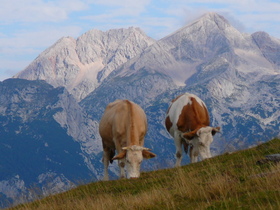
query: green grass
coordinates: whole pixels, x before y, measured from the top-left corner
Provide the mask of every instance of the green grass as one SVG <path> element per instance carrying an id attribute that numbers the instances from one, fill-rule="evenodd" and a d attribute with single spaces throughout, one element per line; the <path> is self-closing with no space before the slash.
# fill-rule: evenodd
<path id="1" fill-rule="evenodd" d="M 152 172 L 142 173 L 140 178 L 135 180 L 122 180 L 102 182 L 102 181 L 81 186 L 69 191 L 29 203 L 17 206 L 11 209 L 45 209 L 49 210 L 56 209 L 141 209 L 207 209 L 211 210 L 218 209 L 280 209 L 280 164 L 268 163 L 261 165 L 255 164 L 258 160 L 263 159 L 265 155 L 271 154 L 280 153 L 280 139 L 274 139 L 266 143 L 250 149 L 230 154 L 226 154 L 219 156 L 200 162 L 176 168 L 161 170 Z"/>

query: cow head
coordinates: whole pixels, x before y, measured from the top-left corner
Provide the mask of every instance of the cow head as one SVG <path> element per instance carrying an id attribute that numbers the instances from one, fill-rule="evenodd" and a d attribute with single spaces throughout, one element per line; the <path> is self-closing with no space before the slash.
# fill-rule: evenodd
<path id="1" fill-rule="evenodd" d="M 126 163 L 127 177 L 130 178 L 138 178 L 140 175 L 140 166 L 144 158 L 146 159 L 153 158 L 157 155 L 153 154 L 155 153 L 149 152 L 150 149 L 142 147 L 142 146 L 133 145 L 134 146 L 125 147 L 123 149 L 122 147 L 123 151 L 112 159 L 112 160 L 119 159 L 123 159 L 125 156 L 126 160 L 125 159 Z"/>
<path id="2" fill-rule="evenodd" d="M 182 134 L 182 136 L 187 142 L 193 146 L 193 152 L 198 153 L 203 161 L 205 159 L 207 158 L 211 158 L 210 147 L 210 145 L 213 141 L 213 137 L 216 133 L 220 131 L 220 127 L 215 127 L 215 128 L 208 126 L 204 127 L 202 127 L 197 129 L 193 131 Z"/>

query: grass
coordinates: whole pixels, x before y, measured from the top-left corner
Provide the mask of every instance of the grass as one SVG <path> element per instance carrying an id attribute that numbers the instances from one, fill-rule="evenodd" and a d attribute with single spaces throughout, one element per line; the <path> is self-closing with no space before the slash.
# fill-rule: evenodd
<path id="1" fill-rule="evenodd" d="M 280 209 L 280 164 L 271 163 L 267 163 L 260 165 L 256 164 L 257 160 L 263 159 L 265 155 L 271 154 L 280 153 L 280 139 L 274 139 L 266 143 L 250 149 L 230 154 L 226 154 L 219 156 L 200 162 L 176 168 L 161 170 L 152 172 L 142 173 L 140 179 L 132 180 L 102 181 L 81 186 L 69 191 L 29 203 L 19 205 L 10 209 L 21 209 L 25 210 L 34 209 L 46 210 L 97 209 L 157 209 L 207 209 L 211 210 L 218 209 Z"/>

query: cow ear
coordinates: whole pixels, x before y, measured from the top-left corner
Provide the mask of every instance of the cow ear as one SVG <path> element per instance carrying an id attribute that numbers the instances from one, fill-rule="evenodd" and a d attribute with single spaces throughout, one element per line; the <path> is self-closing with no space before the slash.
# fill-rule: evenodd
<path id="1" fill-rule="evenodd" d="M 220 127 L 214 127 L 216 128 L 212 128 L 212 134 L 213 136 L 217 133 L 215 132 L 220 132 Z"/>
<path id="2" fill-rule="evenodd" d="M 197 136 L 197 130 L 193 130 L 195 131 L 188 132 L 183 134 L 183 137 L 189 140 L 193 139 L 196 134 Z"/>
<path id="3" fill-rule="evenodd" d="M 153 153 L 146 150 L 143 150 L 142 152 L 143 158 L 148 159 L 156 157 L 156 154 Z"/>
<path id="4" fill-rule="evenodd" d="M 202 133 L 201 129 L 199 129 L 196 131 L 196 135 L 199 136 L 200 136 L 201 132 Z"/>
<path id="5" fill-rule="evenodd" d="M 122 159 L 126 156 L 126 151 L 123 151 L 119 153 L 119 154 L 112 158 L 112 160 L 114 160 L 119 159 L 117 160 Z"/>

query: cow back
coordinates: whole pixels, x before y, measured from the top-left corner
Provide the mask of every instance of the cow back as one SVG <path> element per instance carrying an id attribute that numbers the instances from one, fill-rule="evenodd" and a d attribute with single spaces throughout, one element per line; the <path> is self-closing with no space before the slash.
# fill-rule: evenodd
<path id="1" fill-rule="evenodd" d="M 195 95 L 187 93 L 184 94 L 179 96 L 173 100 L 167 112 L 166 122 L 165 120 L 166 127 L 169 132 L 170 132 L 171 127 L 173 130 L 178 130 L 182 132 L 192 131 L 200 127 L 207 126 L 211 125 L 210 124 L 210 120 L 209 116 L 208 111 L 205 104 L 200 98 Z"/>
<path id="2" fill-rule="evenodd" d="M 123 147 L 131 145 L 138 145 L 142 146 L 143 144 L 142 140 L 146 134 L 147 128 L 147 121 L 146 116 L 144 112 L 141 107 L 134 103 L 130 101 L 126 100 L 116 100 L 115 102 L 111 103 L 107 106 L 103 116 L 102 117 L 99 126 L 99 133 L 102 138 L 103 144 L 111 147 L 115 145 L 116 141 L 122 141 L 118 143 L 120 143 Z"/>

